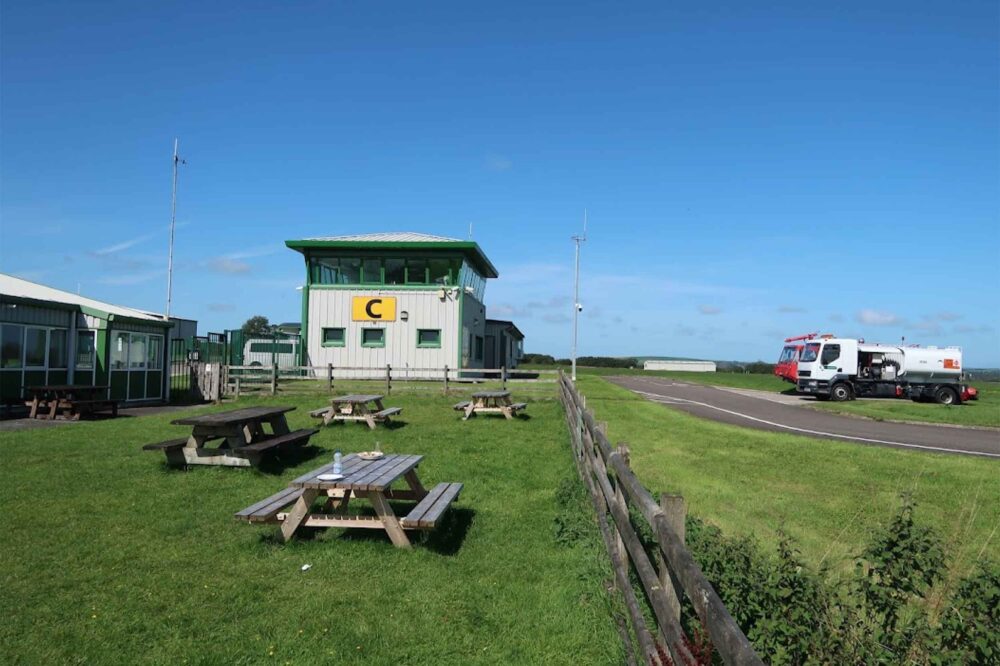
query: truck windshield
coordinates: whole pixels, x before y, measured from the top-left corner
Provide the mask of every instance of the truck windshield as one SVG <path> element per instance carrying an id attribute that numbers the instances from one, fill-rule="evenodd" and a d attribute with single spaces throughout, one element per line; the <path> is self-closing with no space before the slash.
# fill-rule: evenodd
<path id="1" fill-rule="evenodd" d="M 798 349 L 794 346 L 785 346 L 779 358 L 779 362 L 786 362 L 795 360 L 797 356 Z"/>
<path id="2" fill-rule="evenodd" d="M 812 362 L 816 360 L 821 346 L 819 343 L 809 343 L 802 350 L 799 360 L 802 362 Z"/>

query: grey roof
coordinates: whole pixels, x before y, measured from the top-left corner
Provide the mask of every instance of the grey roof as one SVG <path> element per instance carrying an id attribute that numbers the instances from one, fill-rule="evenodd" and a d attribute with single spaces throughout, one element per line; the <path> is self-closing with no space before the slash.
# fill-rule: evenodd
<path id="1" fill-rule="evenodd" d="M 116 305 L 84 297 L 80 295 L 64 291 L 5 274 L 0 273 L 0 295 L 38 301 L 46 301 L 83 307 L 111 314 L 163 324 L 168 324 L 162 316 L 144 312 L 136 309 Z"/>
<path id="2" fill-rule="evenodd" d="M 437 236 L 415 232 L 383 232 L 379 233 L 310 238 L 306 240 L 337 242 L 457 242 L 461 239 Z"/>

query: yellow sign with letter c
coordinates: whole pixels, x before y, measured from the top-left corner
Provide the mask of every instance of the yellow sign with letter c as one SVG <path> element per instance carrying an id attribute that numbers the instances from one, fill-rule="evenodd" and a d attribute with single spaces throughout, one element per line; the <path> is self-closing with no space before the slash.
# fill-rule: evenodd
<path id="1" fill-rule="evenodd" d="M 364 296 L 354 296 L 352 302 L 352 321 L 396 321 L 396 297 Z"/>

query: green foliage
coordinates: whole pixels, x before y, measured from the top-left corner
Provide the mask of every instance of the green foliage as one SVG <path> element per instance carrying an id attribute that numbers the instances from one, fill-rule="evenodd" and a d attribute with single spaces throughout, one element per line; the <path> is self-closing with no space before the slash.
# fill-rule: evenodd
<path id="1" fill-rule="evenodd" d="M 270 336 L 275 329 L 270 323 L 268 318 L 260 315 L 250 317 L 242 326 L 241 329 L 245 336 L 250 337 Z"/>
<path id="2" fill-rule="evenodd" d="M 976 572 L 961 583 L 941 616 L 936 648 L 931 660 L 934 664 L 984 664 L 1000 662 L 1000 566 L 983 563 Z"/>
<path id="3" fill-rule="evenodd" d="M 572 547 L 580 543 L 592 540 L 596 527 L 592 516 L 593 509 L 588 499 L 588 493 L 582 481 L 577 476 L 567 476 L 560 481 L 556 488 L 555 495 L 557 511 L 553 521 L 553 533 L 555 541 L 560 545 Z"/>
<path id="4" fill-rule="evenodd" d="M 914 503 L 905 495 L 900 509 L 888 525 L 874 533 L 858 559 L 857 575 L 846 584 L 837 584 L 827 571 L 811 572 L 800 557 L 792 539 L 781 531 L 775 555 L 767 555 L 751 537 L 727 537 L 717 528 L 689 517 L 687 542 L 700 565 L 733 616 L 768 664 L 845 663 L 995 663 L 1000 647 L 1000 568 L 985 566 L 959 585 L 937 627 L 930 621 L 928 605 L 922 601 L 945 570 L 940 538 L 930 529 L 913 523 Z"/>
<path id="5" fill-rule="evenodd" d="M 532 364 L 537 365 L 556 365 L 556 360 L 553 356 L 544 354 L 525 353 L 520 362 L 523 365 L 528 365 Z"/>
<path id="6" fill-rule="evenodd" d="M 928 527 L 915 525 L 913 520 L 914 502 L 909 494 L 903 496 L 901 509 L 885 529 L 875 534 L 857 562 L 859 574 L 859 588 L 870 614 L 887 641 L 891 642 L 898 633 L 901 612 L 905 605 L 915 598 L 923 598 L 928 590 L 941 576 L 944 570 L 944 556 L 940 538 Z"/>

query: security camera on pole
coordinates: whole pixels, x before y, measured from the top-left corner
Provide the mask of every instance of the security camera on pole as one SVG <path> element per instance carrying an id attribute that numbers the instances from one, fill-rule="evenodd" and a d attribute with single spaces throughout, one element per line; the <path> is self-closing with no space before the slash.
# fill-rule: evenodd
<path id="1" fill-rule="evenodd" d="M 582 235 L 576 235 L 571 237 L 575 244 L 575 288 L 574 303 L 573 326 L 572 364 L 571 379 L 574 383 L 577 378 L 576 370 L 577 362 L 578 317 L 583 308 L 579 298 L 579 274 L 580 252 L 580 243 L 586 241 L 587 213 L 585 208 L 584 215 L 584 229 Z"/>

